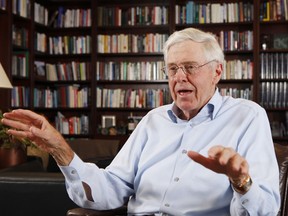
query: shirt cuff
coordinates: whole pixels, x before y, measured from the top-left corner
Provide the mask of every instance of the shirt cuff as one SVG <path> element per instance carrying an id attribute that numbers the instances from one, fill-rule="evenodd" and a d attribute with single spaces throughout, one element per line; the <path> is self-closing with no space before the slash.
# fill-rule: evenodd
<path id="1" fill-rule="evenodd" d="M 78 155 L 74 153 L 74 156 L 72 160 L 68 166 L 60 166 L 59 164 L 59 167 L 61 171 L 65 177 L 66 180 L 71 182 L 71 181 L 75 180 L 79 180 L 81 175 L 82 175 L 81 171 L 85 170 L 85 163 L 80 159 Z"/>
<path id="2" fill-rule="evenodd" d="M 243 195 L 240 194 L 235 191 L 238 202 L 239 201 L 238 205 L 240 205 L 244 208 L 248 210 L 248 212 L 256 207 L 254 206 L 257 205 L 259 200 L 259 189 L 258 185 L 254 182 L 253 182 L 249 190 Z"/>

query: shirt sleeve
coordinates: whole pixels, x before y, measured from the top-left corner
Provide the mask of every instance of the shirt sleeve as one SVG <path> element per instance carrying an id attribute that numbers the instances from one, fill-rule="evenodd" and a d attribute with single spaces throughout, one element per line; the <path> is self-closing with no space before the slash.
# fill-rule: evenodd
<path id="1" fill-rule="evenodd" d="M 73 160 L 71 162 L 68 166 L 59 166 L 65 178 L 67 192 L 70 198 L 78 205 L 85 208 L 89 208 L 101 210 L 111 209 L 119 207 L 123 205 L 127 201 L 122 197 L 127 197 L 125 194 L 125 190 L 127 187 L 123 181 L 117 177 L 111 174 L 107 174 L 105 169 L 98 168 L 95 164 L 91 163 L 84 162 L 79 158 L 77 154 L 74 154 Z M 89 185 L 90 188 L 93 188 L 92 195 L 94 201 L 89 201 L 86 196 L 82 183 L 83 182 Z M 120 183 L 123 186 L 119 187 Z M 118 188 L 124 188 L 122 189 L 116 189 Z"/>
<path id="2" fill-rule="evenodd" d="M 245 157 L 249 165 L 249 172 L 253 182 L 250 189 L 246 194 L 242 195 L 238 194 L 235 190 L 231 203 L 230 208 L 231 215 L 276 215 L 280 206 L 279 179 L 279 172 L 276 158 L 268 119 L 265 111 L 260 108 L 251 122 L 245 133 L 242 137 L 238 148 L 238 152 Z"/>

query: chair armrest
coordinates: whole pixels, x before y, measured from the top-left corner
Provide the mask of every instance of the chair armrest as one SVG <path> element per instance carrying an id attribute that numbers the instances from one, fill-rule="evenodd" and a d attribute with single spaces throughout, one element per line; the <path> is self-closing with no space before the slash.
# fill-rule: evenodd
<path id="1" fill-rule="evenodd" d="M 6 215 L 7 216 L 27 215 L 32 216 L 54 216 L 65 215 L 69 209 L 77 208 L 78 206 L 68 197 L 65 184 L 65 179 L 62 173 L 34 172 L 30 171 L 28 172 L 19 171 L 15 172 L 0 172 L 0 204 L 1 202 L 0 215 L 2 216 Z"/>
<path id="2" fill-rule="evenodd" d="M 96 210 L 81 208 L 76 208 L 68 210 L 67 215 L 65 216 L 126 216 L 127 214 L 127 206 L 123 206 L 121 207 L 116 209 L 100 211 L 101 210 Z"/>

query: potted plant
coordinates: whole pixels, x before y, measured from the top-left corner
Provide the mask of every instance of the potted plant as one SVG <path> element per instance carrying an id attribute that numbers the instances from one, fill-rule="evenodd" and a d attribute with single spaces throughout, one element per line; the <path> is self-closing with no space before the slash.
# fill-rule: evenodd
<path id="1" fill-rule="evenodd" d="M 27 158 L 27 146 L 36 147 L 32 142 L 27 139 L 20 139 L 8 134 L 7 131 L 10 127 L 3 125 L 1 122 L 1 118 L 2 120 L 3 116 L 0 112 L 0 169 L 7 168 L 7 167 L 17 165 L 26 162 Z"/>

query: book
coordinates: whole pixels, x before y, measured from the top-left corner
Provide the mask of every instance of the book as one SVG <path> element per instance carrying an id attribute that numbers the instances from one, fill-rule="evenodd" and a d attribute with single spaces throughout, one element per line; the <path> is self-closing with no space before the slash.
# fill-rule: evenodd
<path id="1" fill-rule="evenodd" d="M 46 76 L 46 69 L 45 62 L 41 61 L 35 61 L 34 64 L 34 71 L 37 76 L 44 76 L 42 77 Z"/>

